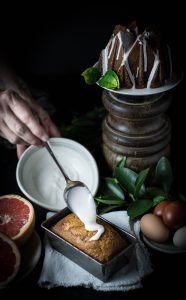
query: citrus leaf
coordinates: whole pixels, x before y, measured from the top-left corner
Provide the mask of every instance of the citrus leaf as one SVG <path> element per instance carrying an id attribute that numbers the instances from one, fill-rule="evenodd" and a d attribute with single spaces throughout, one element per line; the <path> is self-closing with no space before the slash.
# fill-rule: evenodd
<path id="1" fill-rule="evenodd" d="M 124 156 L 118 163 L 115 168 L 113 174 L 114 178 L 115 176 L 115 172 L 117 168 L 122 168 L 120 169 L 124 168 L 126 161 L 127 158 Z"/>
<path id="2" fill-rule="evenodd" d="M 99 79 L 101 75 L 97 69 L 93 67 L 90 67 L 88 68 L 81 74 L 84 78 L 85 82 L 90 85 L 91 85 L 97 82 Z"/>
<path id="3" fill-rule="evenodd" d="M 138 176 L 138 174 L 132 170 L 128 168 L 116 168 L 115 172 L 115 176 L 118 181 L 124 189 L 128 191 L 129 193 L 134 194 L 135 187 L 135 183 Z M 142 185 L 139 192 L 139 196 L 141 196 L 145 194 L 145 189 L 144 185 Z"/>
<path id="4" fill-rule="evenodd" d="M 107 177 L 106 177 L 102 180 L 101 184 L 100 189 L 103 194 L 116 196 L 117 197 L 120 199 L 124 200 L 125 198 L 124 193 L 120 186 L 117 184 L 117 180 L 113 178 Z"/>
<path id="5" fill-rule="evenodd" d="M 143 214 L 149 210 L 153 205 L 153 201 L 152 200 L 142 199 L 143 200 L 138 200 L 130 204 L 127 210 L 128 215 L 132 218 L 132 219 L 137 217 Z"/>
<path id="6" fill-rule="evenodd" d="M 108 70 L 104 75 L 98 82 L 99 85 L 104 88 L 115 89 L 119 89 L 120 86 L 119 79 L 116 73 L 112 70 Z"/>
<path id="7" fill-rule="evenodd" d="M 165 193 L 168 193 L 170 189 L 172 182 L 173 178 L 172 173 L 172 169 L 170 163 L 167 158 L 163 157 L 159 160 L 159 161 L 156 167 L 156 174 L 155 174 L 157 182 L 162 188 Z"/>
<path id="8" fill-rule="evenodd" d="M 148 187 L 147 189 L 146 187 L 146 192 L 152 196 L 153 197 L 162 196 L 166 197 L 167 195 L 163 190 L 155 187 Z"/>
<path id="9" fill-rule="evenodd" d="M 138 198 L 139 194 L 139 192 L 141 188 L 144 183 L 147 176 L 149 172 L 149 168 L 146 169 L 141 171 L 138 176 L 135 183 L 134 196 L 134 198 Z"/>
<path id="10" fill-rule="evenodd" d="M 102 208 L 99 210 L 99 214 L 103 214 L 108 212 L 113 211 L 116 209 L 120 208 L 124 208 L 120 205 L 109 205 L 111 206 L 106 206 Z"/>
<path id="11" fill-rule="evenodd" d="M 95 200 L 101 203 L 112 205 L 113 203 L 113 205 L 120 204 L 124 204 L 124 201 L 120 199 L 117 197 L 115 197 L 111 195 L 106 195 L 108 196 L 96 197 L 95 196 Z"/>
<path id="12" fill-rule="evenodd" d="M 153 206 L 155 206 L 161 202 L 165 200 L 166 197 L 164 196 L 155 196 L 157 197 L 153 198 Z"/>
<path id="13" fill-rule="evenodd" d="M 126 161 L 126 160 L 127 159 L 125 155 L 118 163 L 116 167 L 120 168 L 124 168 Z"/>

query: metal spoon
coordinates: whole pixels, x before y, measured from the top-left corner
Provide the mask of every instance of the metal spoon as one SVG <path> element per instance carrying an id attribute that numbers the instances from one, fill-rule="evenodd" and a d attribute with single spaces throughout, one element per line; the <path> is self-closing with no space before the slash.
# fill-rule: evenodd
<path id="1" fill-rule="evenodd" d="M 64 177 L 67 185 L 66 186 L 65 191 L 64 189 L 64 194 L 63 194 L 65 202 L 66 202 L 68 207 L 70 208 L 68 201 L 68 194 L 70 189 L 78 187 L 84 187 L 88 190 L 89 190 L 88 188 L 83 182 L 79 181 L 73 181 L 69 178 L 60 164 L 57 159 L 53 151 L 49 142 L 50 141 L 46 141 L 45 144 L 45 148 L 46 148 L 48 152 L 51 156 L 59 169 Z"/>

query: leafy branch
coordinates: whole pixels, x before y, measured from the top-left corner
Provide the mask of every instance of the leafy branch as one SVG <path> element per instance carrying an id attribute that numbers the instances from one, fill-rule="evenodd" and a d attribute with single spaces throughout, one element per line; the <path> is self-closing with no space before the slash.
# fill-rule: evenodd
<path id="1" fill-rule="evenodd" d="M 156 167 L 155 176 L 155 186 L 147 187 L 145 185 L 146 180 L 148 177 L 150 169 L 148 168 L 143 170 L 138 174 L 129 168 L 125 167 L 126 161 L 126 157 L 124 157 L 118 164 L 114 170 L 112 178 L 103 178 L 101 183 L 100 190 L 101 195 L 98 197 L 94 197 L 100 214 L 106 211 L 104 210 L 110 211 L 115 210 L 120 208 L 127 209 L 128 214 L 131 218 L 135 218 L 140 216 L 147 212 L 153 207 L 162 201 L 169 197 L 169 192 L 171 187 L 172 181 L 172 171 L 170 163 L 167 158 L 163 157 L 159 160 Z"/>
<path id="2" fill-rule="evenodd" d="M 74 116 L 70 124 L 67 125 L 62 123 L 59 129 L 60 129 L 62 136 L 71 139 L 73 139 L 84 145 L 86 147 L 92 152 L 94 152 L 97 147 L 101 144 L 101 124 L 106 114 L 106 110 L 102 107 L 95 107 L 94 109 L 84 114 Z"/>
<path id="3" fill-rule="evenodd" d="M 172 170 L 170 163 L 164 156 L 158 162 L 155 169 L 155 183 L 152 187 L 147 184 L 147 180 L 149 175 L 149 169 L 142 170 L 139 174 L 135 172 L 126 166 L 127 157 L 124 157 L 117 165 L 113 173 L 112 177 L 103 177 L 100 182 L 99 193 L 96 195 L 95 200 L 99 214 L 120 209 L 126 209 L 130 218 L 136 218 L 151 210 L 155 206 L 166 199 L 171 199 L 170 191 L 172 186 L 173 179 Z M 60 128 L 63 137 L 73 139 L 79 142 L 89 149 L 93 153 L 96 155 L 100 153 L 101 139 L 101 123 L 107 113 L 103 107 L 96 108 L 84 114 L 76 114 L 69 125 L 61 124 Z M 177 196 L 182 201 L 186 202 L 186 197 L 185 193 L 181 193 Z M 100 168 L 103 162 L 101 162 Z"/>

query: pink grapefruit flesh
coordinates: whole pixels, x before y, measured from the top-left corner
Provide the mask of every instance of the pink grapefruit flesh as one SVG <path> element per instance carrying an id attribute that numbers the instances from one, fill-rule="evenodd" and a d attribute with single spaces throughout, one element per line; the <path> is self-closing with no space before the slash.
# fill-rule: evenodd
<path id="1" fill-rule="evenodd" d="M 1 233 L 0 234 L 0 286 L 3 286 L 10 282 L 16 275 L 19 269 L 20 265 L 21 257 L 20 259 L 20 254 L 19 250 L 14 242 L 7 236 Z"/>
<path id="2" fill-rule="evenodd" d="M 18 246 L 19 246 L 23 245 L 30 236 L 33 230 L 35 223 L 35 216 L 34 209 L 30 202 L 22 197 L 21 197 L 17 195 L 5 195 L 0 197 L 0 231 L 8 236 L 13 240 L 15 241 Z"/>

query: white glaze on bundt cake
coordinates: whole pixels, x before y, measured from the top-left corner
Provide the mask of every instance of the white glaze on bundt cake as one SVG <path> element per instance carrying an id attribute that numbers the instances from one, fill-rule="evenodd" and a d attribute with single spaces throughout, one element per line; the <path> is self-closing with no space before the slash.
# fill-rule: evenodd
<path id="1" fill-rule="evenodd" d="M 128 28 L 117 24 L 105 49 L 103 49 L 100 55 L 98 66 L 100 72 L 103 76 L 107 70 L 111 69 L 115 71 L 119 78 L 121 88 L 156 88 L 164 85 L 172 76 L 172 64 L 170 48 L 161 41 L 159 31 L 151 28 L 144 30 L 141 34 L 135 21 Z"/>

